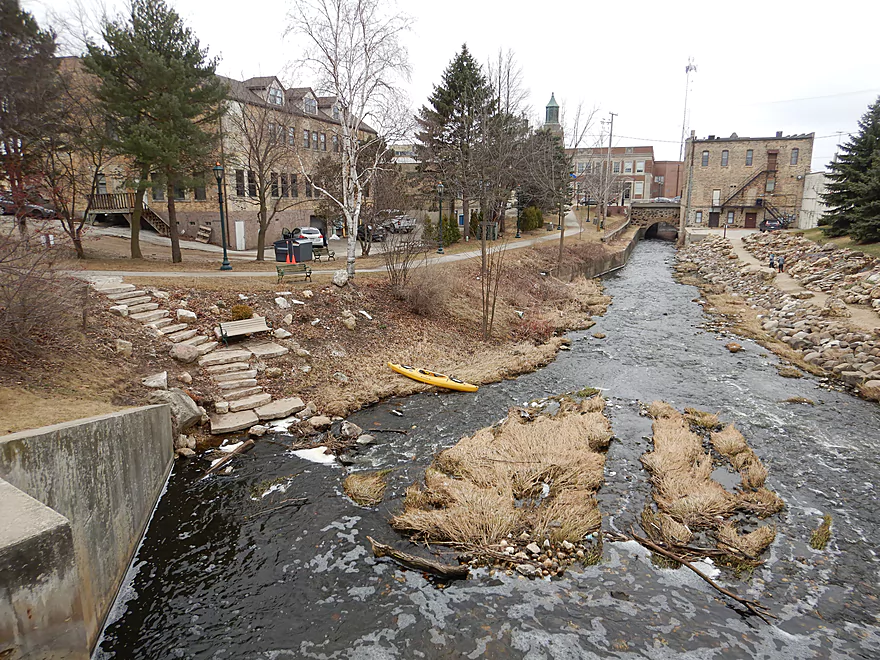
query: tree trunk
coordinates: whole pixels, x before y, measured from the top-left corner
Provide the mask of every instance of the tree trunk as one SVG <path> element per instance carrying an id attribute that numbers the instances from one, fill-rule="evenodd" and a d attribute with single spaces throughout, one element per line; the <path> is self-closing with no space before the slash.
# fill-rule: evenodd
<path id="1" fill-rule="evenodd" d="M 267 215 L 268 215 L 267 209 L 264 201 L 261 201 L 260 205 L 260 209 L 258 213 L 258 221 L 259 225 L 256 252 L 257 250 L 256 261 L 264 261 L 265 238 L 268 227 Z"/>
<path id="2" fill-rule="evenodd" d="M 176 214 L 176 206 L 174 197 L 175 191 L 174 180 L 169 172 L 167 187 L 168 204 L 167 202 L 169 227 L 172 252 L 172 263 L 182 263 L 182 257 L 179 242 L 179 237 Z"/>
<path id="3" fill-rule="evenodd" d="M 144 206 L 144 197 L 146 190 L 146 180 L 149 173 L 146 169 L 141 172 L 141 177 L 138 183 L 135 194 L 134 207 L 131 220 L 131 259 L 143 259 L 139 243 L 140 224 Z"/>
<path id="4" fill-rule="evenodd" d="M 564 213 L 562 206 L 560 206 L 558 219 L 560 228 L 561 226 L 557 266 L 557 277 L 561 276 L 561 269 L 563 256 L 564 238 L 565 234 Z"/>
<path id="5" fill-rule="evenodd" d="M 355 276 L 355 265 L 357 238 L 356 239 L 357 230 L 356 221 L 349 217 L 347 220 L 348 229 L 347 246 L 347 255 L 346 270 L 350 278 Z"/>
<path id="6" fill-rule="evenodd" d="M 469 236 L 470 232 L 469 228 L 470 222 L 470 204 L 469 195 L 463 192 L 462 201 L 462 210 L 465 220 L 463 231 L 465 238 L 465 242 L 469 241 Z M 453 209 L 452 218 L 453 222 L 457 223 L 458 219 L 454 212 L 454 196 L 453 198 L 452 211 Z"/>

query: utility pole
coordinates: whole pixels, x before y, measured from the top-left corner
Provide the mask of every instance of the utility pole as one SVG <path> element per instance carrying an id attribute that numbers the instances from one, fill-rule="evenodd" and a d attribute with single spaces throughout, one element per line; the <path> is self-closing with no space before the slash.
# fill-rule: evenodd
<path id="1" fill-rule="evenodd" d="M 691 149 L 689 168 L 687 190 L 684 212 L 680 217 L 678 242 L 678 246 L 685 246 L 686 223 L 689 215 L 693 183 L 694 160 L 695 150 L 695 133 L 692 129 L 690 139 L 690 151 Z"/>
<path id="2" fill-rule="evenodd" d="M 688 96 L 690 81 L 690 75 L 692 71 L 695 72 L 697 68 L 693 61 L 693 57 L 689 57 L 687 66 L 686 67 L 686 86 L 684 104 L 683 119 L 681 136 L 679 161 L 683 160 L 685 137 L 687 122 L 687 110 Z"/>
<path id="3" fill-rule="evenodd" d="M 611 160 L 614 116 L 617 116 L 617 113 L 609 112 L 610 117 L 609 142 L 608 144 L 606 170 L 607 174 L 606 185 L 604 188 L 604 207 L 605 211 L 601 220 L 601 224 L 600 229 L 605 229 L 605 219 L 607 218 L 608 206 L 608 200 L 611 178 Z"/>

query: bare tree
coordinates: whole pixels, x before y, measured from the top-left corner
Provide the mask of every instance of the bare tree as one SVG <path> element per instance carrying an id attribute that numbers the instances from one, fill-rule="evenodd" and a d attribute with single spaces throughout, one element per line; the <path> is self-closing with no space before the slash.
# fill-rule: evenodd
<path id="1" fill-rule="evenodd" d="M 499 284 L 503 277 L 505 265 L 505 258 L 509 242 L 505 240 L 499 245 L 495 245 L 484 252 L 484 265 L 481 272 L 482 334 L 484 340 L 490 340 L 493 328 Z"/>
<path id="2" fill-rule="evenodd" d="M 267 231 L 277 214 L 297 204 L 296 180 L 292 179 L 293 171 L 299 169 L 295 148 L 297 127 L 291 123 L 293 118 L 279 113 L 267 105 L 252 103 L 232 102 L 227 105 L 227 119 L 231 129 L 227 133 L 233 160 L 248 174 L 251 191 L 256 194 L 243 199 L 256 206 L 258 223 L 257 253 L 256 260 L 263 262 Z"/>
<path id="3" fill-rule="evenodd" d="M 398 233 L 392 233 L 388 239 L 383 251 L 382 255 L 388 278 L 389 283 L 396 292 L 401 292 L 406 289 L 411 271 L 419 261 L 427 258 L 428 248 L 427 244 L 415 238 L 412 234 Z"/>
<path id="4" fill-rule="evenodd" d="M 335 195 L 318 185 L 316 189 L 333 201 L 344 215 L 348 230 L 347 271 L 351 277 L 355 271 L 356 234 L 369 183 L 380 165 L 384 150 L 375 148 L 384 135 L 386 145 L 396 137 L 391 134 L 404 129 L 400 122 L 406 114 L 403 102 L 404 95 L 397 85 L 400 76 L 408 77 L 410 71 L 405 48 L 399 43 L 400 34 L 409 28 L 409 19 L 401 14 L 386 15 L 381 0 L 296 0 L 290 14 L 290 31 L 304 36 L 309 46 L 302 61 L 314 71 L 317 91 L 335 97 L 339 107 L 340 143 L 342 162 L 341 194 Z M 310 177 L 301 161 L 300 167 L 304 176 Z"/>
<path id="5" fill-rule="evenodd" d="M 528 163 L 527 174 L 528 196 L 542 208 L 555 212 L 558 217 L 558 225 L 561 232 L 558 256 L 558 266 L 561 265 L 564 242 L 564 218 L 571 195 L 570 188 L 572 182 L 571 171 L 571 158 L 566 154 L 559 136 L 546 129 L 541 129 L 533 133 L 529 138 L 526 149 Z"/>
<path id="6" fill-rule="evenodd" d="M 563 127 L 564 140 L 566 149 L 577 149 L 581 146 L 588 135 L 589 130 L 593 128 L 595 116 L 599 109 L 595 107 L 589 110 L 585 108 L 583 101 L 579 101 L 573 113 L 569 113 L 565 101 L 561 105 L 560 122 Z"/>

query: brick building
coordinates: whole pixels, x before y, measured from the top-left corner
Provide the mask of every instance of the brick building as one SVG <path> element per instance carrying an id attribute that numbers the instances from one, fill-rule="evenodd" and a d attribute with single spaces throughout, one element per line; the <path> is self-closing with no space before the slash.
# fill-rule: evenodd
<path id="1" fill-rule="evenodd" d="M 774 137 L 758 138 L 738 137 L 735 133 L 727 138 L 709 136 L 705 139 L 696 139 L 693 133 L 686 143 L 683 178 L 682 213 L 688 226 L 723 226 L 754 228 L 765 218 L 789 219 L 796 220 L 801 210 L 805 177 L 810 172 L 814 134 L 784 136 L 780 131 Z"/>
<path id="2" fill-rule="evenodd" d="M 631 147 L 613 147 L 611 151 L 611 168 L 614 185 L 609 186 L 612 192 L 609 201 L 609 206 L 625 206 L 634 200 L 645 200 L 657 197 L 673 197 L 679 194 L 679 176 L 681 163 L 674 161 L 655 161 L 653 146 L 635 146 Z M 608 157 L 608 149 L 601 147 L 565 150 L 572 160 L 575 176 L 575 193 L 581 201 L 594 195 L 593 190 L 596 186 L 591 184 L 591 177 L 601 177 L 607 165 Z"/>

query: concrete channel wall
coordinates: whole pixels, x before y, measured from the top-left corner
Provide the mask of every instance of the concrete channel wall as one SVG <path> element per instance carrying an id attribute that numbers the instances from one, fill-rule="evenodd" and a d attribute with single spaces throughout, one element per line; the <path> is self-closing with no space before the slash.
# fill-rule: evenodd
<path id="1" fill-rule="evenodd" d="M 601 276 L 625 266 L 632 252 L 639 241 L 644 235 L 646 229 L 642 226 L 634 232 L 625 248 L 606 255 L 601 258 L 593 259 L 587 264 L 583 264 L 576 267 L 563 267 L 558 276 L 562 281 L 570 281 L 576 277 L 581 276 L 588 278 L 593 278 Z"/>
<path id="2" fill-rule="evenodd" d="M 7 660 L 46 658 L 88 658 L 174 462 L 170 407 L 160 405 L 138 408 L 0 437 L 0 658 Z"/>

